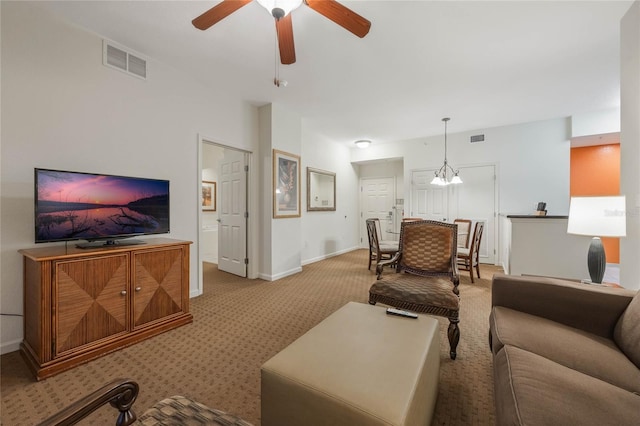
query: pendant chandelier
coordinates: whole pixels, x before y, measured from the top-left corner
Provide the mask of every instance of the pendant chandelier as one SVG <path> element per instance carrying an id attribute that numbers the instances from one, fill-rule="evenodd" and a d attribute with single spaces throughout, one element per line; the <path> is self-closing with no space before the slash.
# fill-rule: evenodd
<path id="1" fill-rule="evenodd" d="M 459 175 L 459 171 L 454 169 L 448 164 L 447 157 L 447 122 L 451 119 L 447 117 L 442 119 L 445 124 L 445 129 L 444 138 L 445 148 L 444 163 L 442 167 L 436 172 L 431 184 L 441 186 L 445 186 L 451 184 L 459 184 L 463 183 Z"/>

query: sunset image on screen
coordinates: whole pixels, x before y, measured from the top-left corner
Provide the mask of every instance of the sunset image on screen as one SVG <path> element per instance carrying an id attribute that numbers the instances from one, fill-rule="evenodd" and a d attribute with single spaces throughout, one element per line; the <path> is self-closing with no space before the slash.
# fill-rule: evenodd
<path id="1" fill-rule="evenodd" d="M 72 239 L 97 239 L 117 235 L 168 232 L 169 208 L 169 181 L 149 179 L 37 169 L 36 174 L 36 241 L 46 241 Z"/>

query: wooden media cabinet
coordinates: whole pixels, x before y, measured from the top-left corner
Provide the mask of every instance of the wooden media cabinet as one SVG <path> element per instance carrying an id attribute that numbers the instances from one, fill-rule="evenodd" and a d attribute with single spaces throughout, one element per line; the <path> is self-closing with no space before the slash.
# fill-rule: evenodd
<path id="1" fill-rule="evenodd" d="M 189 242 L 164 238 L 144 239 L 145 245 L 122 245 L 85 249 L 69 246 L 56 246 L 19 250 L 24 260 L 24 339 L 21 345 L 21 352 L 38 380 L 48 377 L 108 353 L 193 321 L 189 310 Z"/>

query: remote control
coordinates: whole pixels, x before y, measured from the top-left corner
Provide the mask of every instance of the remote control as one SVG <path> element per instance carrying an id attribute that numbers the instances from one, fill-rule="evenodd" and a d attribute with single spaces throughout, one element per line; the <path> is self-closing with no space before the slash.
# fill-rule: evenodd
<path id="1" fill-rule="evenodd" d="M 409 318 L 417 319 L 418 315 L 414 313 L 394 308 L 387 308 L 386 313 L 390 315 L 394 315 L 401 316 Z"/>

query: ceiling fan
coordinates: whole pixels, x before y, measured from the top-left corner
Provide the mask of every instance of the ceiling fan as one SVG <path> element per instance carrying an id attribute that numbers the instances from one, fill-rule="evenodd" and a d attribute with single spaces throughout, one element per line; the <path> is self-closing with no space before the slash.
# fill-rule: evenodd
<path id="1" fill-rule="evenodd" d="M 304 3 L 312 9 L 361 38 L 369 32 L 371 22 L 334 0 L 256 0 L 270 12 L 275 19 L 277 36 L 282 64 L 291 64 L 296 62 L 292 22 L 290 12 Z M 253 0 L 224 0 L 192 21 L 192 25 L 201 30 L 205 30 L 252 1 Z"/>

